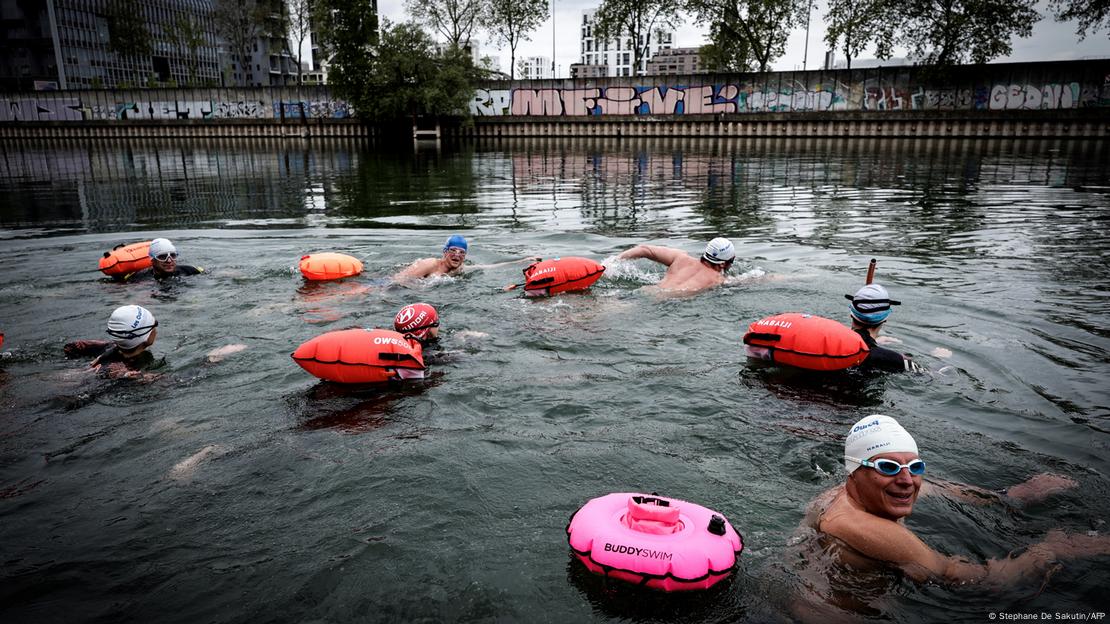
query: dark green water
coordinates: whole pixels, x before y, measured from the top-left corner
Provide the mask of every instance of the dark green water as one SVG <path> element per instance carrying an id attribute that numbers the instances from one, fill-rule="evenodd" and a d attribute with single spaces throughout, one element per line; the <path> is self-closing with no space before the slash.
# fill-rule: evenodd
<path id="1" fill-rule="evenodd" d="M 1051 529 L 1106 532 L 1110 493 L 1110 264 L 1110 153 L 1098 143 L 767 141 L 502 142 L 424 150 L 359 143 L 184 142 L 8 144 L 0 160 L 0 330 L 6 334 L 0 372 L 0 619 L 11 622 L 682 621 L 790 621 L 813 586 L 813 569 L 823 565 L 791 544 L 807 501 L 842 480 L 842 439 L 850 424 L 870 412 L 894 415 L 914 434 L 934 476 L 1000 489 L 1046 470 L 1074 477 L 1081 487 L 1022 512 L 923 498 L 907 524 L 935 549 L 980 560 L 1026 546 Z M 728 585 L 694 597 L 646 595 L 599 582 L 570 560 L 563 527 L 587 499 L 614 491 L 651 491 L 696 502 L 724 513 L 748 542 L 738 572 Z M 750 366 L 739 341 L 750 321 L 793 309 L 847 320 L 845 294 L 858 288 L 871 257 L 879 258 L 878 279 L 901 301 L 884 332 L 937 374 L 815 379 Z M 431 382 L 401 389 L 354 392 L 319 383 L 288 358 L 297 344 L 333 328 L 388 325 L 400 306 L 420 299 L 440 309 L 444 357 Z M 1107 557 L 1068 562 L 1047 581 L 999 591 L 920 585 L 889 578 L 848 587 L 856 613 L 901 622 L 986 621 L 988 613 L 1106 611 Z M 470 238 L 472 263 L 487 264 L 529 256 L 582 255 L 611 262 L 606 276 L 590 293 L 532 301 L 499 290 L 520 277 L 519 267 L 496 268 L 402 288 L 384 279 L 414 259 L 434 255 L 451 232 Z M 111 309 L 129 303 L 147 306 L 158 318 L 163 378 L 148 385 L 97 379 L 60 353 L 66 340 L 100 337 Z M 610 261 L 621 250 L 643 240 L 696 252 L 718 234 L 732 238 L 739 255 L 729 286 L 693 297 L 665 299 L 644 288 L 662 276 L 656 265 Z M 172 238 L 185 261 L 211 273 L 168 285 L 103 283 L 94 270 L 102 250 L 159 235 Z M 338 250 L 364 259 L 365 274 L 346 282 L 307 285 L 294 267 L 302 253 Z M 206 363 L 205 353 L 232 342 L 248 347 L 218 363 Z"/>

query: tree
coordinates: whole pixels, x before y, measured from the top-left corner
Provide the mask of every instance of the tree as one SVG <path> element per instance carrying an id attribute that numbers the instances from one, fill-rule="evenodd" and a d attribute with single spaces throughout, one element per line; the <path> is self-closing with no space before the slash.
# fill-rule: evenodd
<path id="1" fill-rule="evenodd" d="M 510 50 L 510 79 L 515 79 L 515 52 L 520 42 L 529 39 L 529 34 L 545 21 L 548 15 L 548 0 L 488 0 L 485 28 L 489 31 L 495 43 L 507 45 Z"/>
<path id="2" fill-rule="evenodd" d="M 152 50 L 150 33 L 147 28 L 145 19 L 141 11 L 134 8 L 124 0 L 112 0 L 106 7 L 106 16 L 108 24 L 109 36 L 108 48 L 121 57 L 132 58 L 150 55 Z"/>
<path id="3" fill-rule="evenodd" d="M 405 118 L 415 119 L 419 115 L 446 116 L 464 116 L 468 114 L 468 105 L 480 75 L 467 51 L 452 45 L 440 50 L 431 36 L 417 24 L 411 22 L 393 25 L 385 21 L 381 29 L 380 41 L 374 48 L 366 81 L 362 90 L 358 92 L 354 103 L 360 114 L 378 121 L 393 121 Z"/>
<path id="4" fill-rule="evenodd" d="M 1027 37 L 1032 34 L 1032 26 L 1041 16 L 1034 10 L 1035 0 L 911 0 L 901 3 L 890 15 L 898 20 L 896 42 L 907 49 L 911 58 L 927 64 L 950 65 L 968 62 L 980 64 L 1012 52 L 1012 36 Z"/>
<path id="5" fill-rule="evenodd" d="M 297 65 L 297 85 L 303 84 L 303 58 L 302 49 L 305 41 L 312 32 L 312 17 L 314 10 L 314 0 L 288 0 L 288 19 L 286 25 L 288 33 L 288 39 L 295 44 L 295 57 Z"/>
<path id="6" fill-rule="evenodd" d="M 1061 22 L 1074 20 L 1078 21 L 1076 33 L 1081 41 L 1089 34 L 1105 28 L 1110 39 L 1110 0 L 1051 0 L 1050 5 L 1056 20 Z"/>
<path id="7" fill-rule="evenodd" d="M 199 49 L 207 44 L 206 35 L 200 23 L 192 15 L 184 14 L 179 14 L 175 20 L 164 30 L 164 34 L 170 44 L 178 48 L 186 58 L 190 83 L 193 84 L 197 80 L 199 64 Z"/>
<path id="8" fill-rule="evenodd" d="M 678 0 L 604 0 L 597 11 L 594 27 L 595 36 L 600 40 L 616 40 L 629 35 L 633 49 L 633 74 L 640 72 L 649 52 L 652 35 L 662 29 L 672 29 L 682 22 L 678 12 Z"/>
<path id="9" fill-rule="evenodd" d="M 876 43 L 876 57 L 882 59 L 890 58 L 893 53 L 894 28 L 898 21 L 897 7 L 894 3 L 882 0 L 830 0 L 829 11 L 825 16 L 827 29 L 825 40 L 829 47 L 835 49 L 839 40 L 843 42 L 841 49 L 846 59 L 848 69 L 851 69 L 851 59 L 857 57 L 871 43 Z"/>
<path id="10" fill-rule="evenodd" d="M 251 48 L 258 38 L 267 32 L 266 23 L 271 12 L 267 2 L 260 0 L 214 0 L 212 16 L 216 32 L 228 44 L 231 57 L 239 66 L 242 71 L 240 84 L 247 84 L 247 76 L 251 69 Z"/>
<path id="11" fill-rule="evenodd" d="M 710 33 L 711 45 L 705 60 L 713 61 L 712 68 L 718 70 L 744 72 L 756 68 L 762 72 L 768 71 L 770 62 L 784 54 L 787 38 L 794 27 L 804 24 L 808 9 L 808 0 L 692 0 L 688 8 L 695 12 L 703 23 L 711 24 Z"/>
<path id="12" fill-rule="evenodd" d="M 405 0 L 405 7 L 415 19 L 427 25 L 446 39 L 447 44 L 460 48 L 469 48 L 472 34 L 482 13 L 482 3 L 478 0 Z"/>
<path id="13" fill-rule="evenodd" d="M 379 40 L 376 0 L 327 0 L 315 3 L 313 17 L 317 28 L 318 42 L 329 60 L 329 81 L 339 95 L 358 106 L 358 100 L 367 89 L 372 64 L 371 57 Z"/>

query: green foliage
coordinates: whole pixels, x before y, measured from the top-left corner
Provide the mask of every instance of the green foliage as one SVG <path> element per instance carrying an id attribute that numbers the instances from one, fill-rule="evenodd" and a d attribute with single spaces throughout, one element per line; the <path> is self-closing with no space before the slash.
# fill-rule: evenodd
<path id="1" fill-rule="evenodd" d="M 189 79 L 190 84 L 196 81 L 199 64 L 199 49 L 207 44 L 205 34 L 200 22 L 190 15 L 180 14 L 169 26 L 164 27 L 164 34 L 169 43 L 179 49 L 187 59 Z"/>
<path id="2" fill-rule="evenodd" d="M 1033 8 L 1037 0 L 947 0 L 941 4 L 933 0 L 910 0 L 900 3 L 896 12 L 891 11 L 891 18 L 897 20 L 896 43 L 908 49 L 910 57 L 922 63 L 942 66 L 964 63 L 985 63 L 995 58 L 1009 54 L 1012 50 L 1011 37 L 1029 37 L 1032 33 L 1032 25 L 1041 18 Z"/>
<path id="3" fill-rule="evenodd" d="M 1050 6 L 1057 21 L 1077 21 L 1077 35 L 1081 41 L 1089 34 L 1103 29 L 1107 30 L 1107 35 L 1110 39 L 1110 0 L 1050 0 Z"/>
<path id="4" fill-rule="evenodd" d="M 545 21 L 548 15 L 548 0 L 488 0 L 484 26 L 490 33 L 494 43 L 499 43 L 510 47 L 510 79 L 515 78 L 515 52 L 520 42 L 529 39 L 529 34 Z"/>
<path id="5" fill-rule="evenodd" d="M 314 21 L 317 26 L 318 41 L 330 62 L 329 82 L 340 96 L 355 104 L 359 111 L 368 110 L 358 103 L 363 94 L 367 92 L 372 66 L 371 56 L 378 40 L 378 20 L 374 0 L 326 0 L 315 4 Z"/>
<path id="6" fill-rule="evenodd" d="M 483 12 L 483 3 L 479 0 L 405 0 L 405 6 L 411 16 L 417 21 L 431 28 L 445 38 L 449 46 L 465 48 L 470 45 L 471 36 Z"/>
<path id="7" fill-rule="evenodd" d="M 417 24 L 409 22 L 395 25 L 384 22 L 379 33 L 372 37 L 370 25 L 354 16 L 333 14 L 327 33 L 332 56 L 330 81 L 337 93 L 352 103 L 362 117 L 380 122 L 398 121 L 424 115 L 438 117 L 468 115 L 468 103 L 481 76 L 466 50 L 451 45 L 441 51 L 431 36 Z"/>
<path id="8" fill-rule="evenodd" d="M 679 11 L 679 0 L 604 0 L 597 11 L 594 29 L 597 39 L 614 41 L 623 36 L 630 36 L 633 46 L 633 73 L 638 72 L 647 56 L 650 48 L 650 36 L 658 30 L 672 30 L 682 21 Z"/>
<path id="9" fill-rule="evenodd" d="M 106 13 L 109 35 L 108 47 L 120 57 L 129 58 L 135 58 L 150 55 L 152 50 L 151 43 L 151 36 L 141 11 L 137 10 L 124 0 L 112 0 L 106 7 Z"/>
<path id="10" fill-rule="evenodd" d="M 894 29 L 899 20 L 898 5 L 887 0 L 830 0 L 829 12 L 824 16 L 827 28 L 825 40 L 829 47 L 834 49 L 840 41 L 840 50 L 847 62 L 847 67 L 851 69 L 851 59 L 858 57 L 871 43 L 876 45 L 876 57 L 882 59 L 890 58 L 893 53 Z"/>
<path id="11" fill-rule="evenodd" d="M 787 39 L 793 28 L 804 25 L 811 0 L 692 0 L 687 6 L 705 23 L 710 24 L 710 54 L 704 58 L 711 63 L 709 69 L 720 71 L 731 71 L 742 72 L 757 69 L 762 72 L 768 71 L 771 62 L 784 54 Z"/>

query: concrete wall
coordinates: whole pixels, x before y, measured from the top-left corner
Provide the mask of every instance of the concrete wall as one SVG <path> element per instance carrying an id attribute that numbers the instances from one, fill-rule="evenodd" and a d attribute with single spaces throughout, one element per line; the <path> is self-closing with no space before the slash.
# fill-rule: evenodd
<path id="1" fill-rule="evenodd" d="M 472 122 L 444 125 L 447 137 L 583 136 L 1106 136 L 1110 135 L 1110 60 L 965 66 L 950 69 L 941 77 L 930 67 L 902 67 L 828 71 L 491 82 L 480 86 L 470 104 Z M 356 120 L 354 108 L 324 87 L 247 88 L 67 91 L 0 94 L 0 137 L 119 136 L 372 136 L 379 131 Z"/>

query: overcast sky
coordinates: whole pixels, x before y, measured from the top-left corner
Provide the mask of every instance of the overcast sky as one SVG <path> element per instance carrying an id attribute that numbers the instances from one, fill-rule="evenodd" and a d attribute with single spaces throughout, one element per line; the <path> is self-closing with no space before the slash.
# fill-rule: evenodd
<path id="1" fill-rule="evenodd" d="M 1036 24 L 1032 37 L 1013 41 L 1013 52 L 1009 57 L 997 59 L 991 62 L 1083 59 L 1098 57 L 1110 57 L 1110 42 L 1105 31 L 1089 34 L 1083 42 L 1077 42 L 1074 23 L 1057 23 L 1049 16 Z M 526 56 L 552 56 L 552 40 L 556 42 L 554 52 L 559 77 L 569 77 L 569 65 L 580 60 L 580 45 L 579 28 L 583 11 L 599 6 L 601 0 L 554 0 L 555 14 L 554 30 L 550 19 L 517 48 L 517 59 Z M 827 9 L 826 0 L 815 0 L 809 33 L 807 69 L 819 69 L 826 51 L 823 39 L 825 31 L 823 16 Z M 802 70 L 806 39 L 805 30 L 798 30 L 793 33 L 784 56 L 772 64 L 774 70 Z M 689 20 L 676 31 L 675 47 L 699 46 L 706 42 L 706 29 L 693 25 Z M 486 33 L 478 33 L 476 40 L 483 55 L 499 56 L 503 71 L 508 71 L 509 49 L 500 50 L 491 44 Z M 392 21 L 403 21 L 408 19 L 403 7 L 403 0 L 379 0 L 379 9 L 382 15 Z M 1047 2 L 1040 2 L 1037 10 L 1043 15 L 1048 15 Z M 860 58 L 873 58 L 873 51 L 867 51 Z"/>

